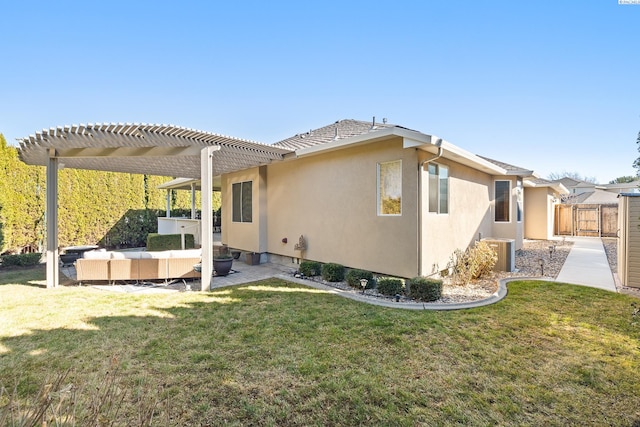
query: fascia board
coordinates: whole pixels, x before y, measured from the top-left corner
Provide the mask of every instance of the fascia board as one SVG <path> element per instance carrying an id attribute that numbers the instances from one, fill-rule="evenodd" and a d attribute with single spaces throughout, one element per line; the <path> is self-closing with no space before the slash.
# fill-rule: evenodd
<path id="1" fill-rule="evenodd" d="M 402 137 L 406 148 L 406 144 L 410 144 L 409 147 L 427 144 L 431 144 L 432 136 L 401 128 L 394 127 L 392 128 L 382 129 L 377 131 L 348 138 L 338 140 L 324 144 L 317 145 L 312 147 L 308 147 L 296 150 L 295 155 L 297 158 L 324 153 L 371 143 L 396 136 Z"/>
<path id="2" fill-rule="evenodd" d="M 436 136 L 425 134 L 407 129 L 394 127 L 360 135 L 349 138 L 315 146 L 296 150 L 295 157 L 297 158 L 320 154 L 365 144 L 371 143 L 394 136 L 403 138 L 403 148 L 418 148 L 424 150 L 430 147 L 443 147 L 443 158 L 449 159 L 470 167 L 492 175 L 507 175 L 507 171 L 500 167 Z"/>
<path id="3" fill-rule="evenodd" d="M 524 186 L 530 188 L 550 188 L 560 194 L 570 194 L 569 190 L 561 183 L 551 181 L 547 183 L 541 183 L 539 184 L 526 179 L 524 181 Z"/>
<path id="4" fill-rule="evenodd" d="M 442 157 L 484 172 L 494 175 L 507 175 L 507 171 L 493 163 L 486 160 L 472 153 L 446 141 L 443 139 L 440 145 L 444 151 Z"/>

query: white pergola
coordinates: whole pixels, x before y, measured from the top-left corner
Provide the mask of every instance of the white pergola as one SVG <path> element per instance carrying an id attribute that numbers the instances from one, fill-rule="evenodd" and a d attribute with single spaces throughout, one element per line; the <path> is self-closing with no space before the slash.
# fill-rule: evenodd
<path id="1" fill-rule="evenodd" d="M 171 125 L 139 124 L 115 124 L 111 123 L 64 126 L 41 131 L 20 140 L 19 157 L 26 164 L 46 166 L 47 172 L 46 213 L 47 247 L 47 288 L 57 287 L 59 282 L 58 223 L 58 168 L 82 169 L 200 179 L 202 193 L 202 225 L 201 229 L 202 259 L 201 291 L 210 289 L 213 266 L 212 194 L 214 177 L 233 172 L 267 164 L 275 160 L 281 160 L 292 151 L 255 142 Z"/>

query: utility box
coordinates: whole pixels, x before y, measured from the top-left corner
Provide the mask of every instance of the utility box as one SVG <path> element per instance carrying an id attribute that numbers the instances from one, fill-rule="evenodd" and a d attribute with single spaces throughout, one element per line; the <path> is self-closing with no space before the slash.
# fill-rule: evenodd
<path id="1" fill-rule="evenodd" d="M 485 242 L 496 252 L 498 259 L 494 267 L 494 271 L 502 271 L 511 272 L 515 270 L 515 239 L 499 238 L 486 238 L 481 240 Z"/>
<path id="2" fill-rule="evenodd" d="M 247 252 L 245 256 L 246 256 L 245 260 L 246 264 L 251 265 L 259 265 L 261 260 L 261 255 L 260 253 L 252 252 Z"/>

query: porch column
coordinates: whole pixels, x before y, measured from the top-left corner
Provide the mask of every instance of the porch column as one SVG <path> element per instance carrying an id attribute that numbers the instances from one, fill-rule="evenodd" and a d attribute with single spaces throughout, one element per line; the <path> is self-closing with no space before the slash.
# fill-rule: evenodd
<path id="1" fill-rule="evenodd" d="M 167 189 L 166 204 L 166 216 L 167 218 L 171 217 L 170 211 L 171 207 L 171 190 L 169 189 Z"/>
<path id="2" fill-rule="evenodd" d="M 191 219 L 196 219 L 196 188 L 195 183 L 191 183 Z"/>
<path id="3" fill-rule="evenodd" d="M 213 153 L 219 150 L 220 146 L 212 146 L 201 149 L 201 203 L 202 207 L 201 222 L 201 245 L 202 251 L 201 274 L 201 291 L 207 291 L 210 289 L 213 271 L 213 220 L 212 203 L 213 181 L 213 168 L 212 161 Z"/>
<path id="4" fill-rule="evenodd" d="M 46 260 L 46 288 L 56 288 L 59 284 L 59 262 L 58 239 L 58 158 L 55 157 L 55 152 L 52 148 L 48 162 L 46 172 L 46 225 L 47 237 Z"/>

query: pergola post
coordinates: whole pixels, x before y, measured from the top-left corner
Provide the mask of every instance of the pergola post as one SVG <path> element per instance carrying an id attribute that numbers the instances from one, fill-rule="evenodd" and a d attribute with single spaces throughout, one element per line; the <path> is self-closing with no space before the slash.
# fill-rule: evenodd
<path id="1" fill-rule="evenodd" d="M 195 183 L 191 183 L 191 219 L 196 219 L 196 187 Z"/>
<path id="2" fill-rule="evenodd" d="M 52 151 L 48 160 L 46 172 L 46 226 L 47 238 L 46 261 L 46 284 L 47 288 L 56 288 L 59 284 L 59 263 L 58 240 L 58 158 L 55 157 L 55 151 Z"/>
<path id="3" fill-rule="evenodd" d="M 210 146 L 201 150 L 201 203 L 202 207 L 201 222 L 201 245 L 202 251 L 201 274 L 201 291 L 210 290 L 213 271 L 213 214 L 212 203 L 213 181 L 213 166 L 212 162 L 213 152 L 219 150 L 220 146 Z"/>

